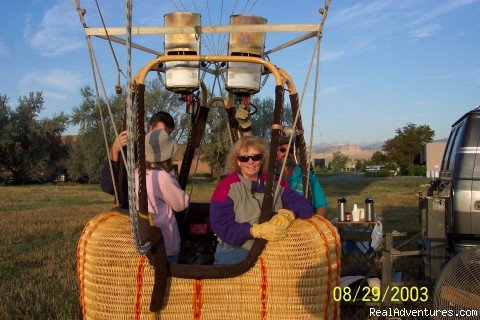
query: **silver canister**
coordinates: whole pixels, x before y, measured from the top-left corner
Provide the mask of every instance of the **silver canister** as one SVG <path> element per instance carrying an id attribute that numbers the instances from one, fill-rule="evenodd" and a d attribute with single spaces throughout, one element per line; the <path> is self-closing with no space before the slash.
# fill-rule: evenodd
<path id="1" fill-rule="evenodd" d="M 346 198 L 343 197 L 339 197 L 337 203 L 338 221 L 345 221 L 346 203 Z"/>
<path id="2" fill-rule="evenodd" d="M 365 201 L 365 221 L 366 221 L 370 222 L 375 221 L 374 201 L 374 200 L 370 198 L 366 198 Z"/>

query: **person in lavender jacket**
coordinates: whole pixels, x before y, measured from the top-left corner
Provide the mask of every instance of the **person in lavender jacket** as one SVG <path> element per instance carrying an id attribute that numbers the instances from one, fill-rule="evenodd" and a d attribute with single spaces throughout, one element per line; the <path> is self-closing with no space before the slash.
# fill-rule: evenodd
<path id="1" fill-rule="evenodd" d="M 173 211 L 182 211 L 188 206 L 189 202 L 188 196 L 180 187 L 172 170 L 172 158 L 177 148 L 177 144 L 164 129 L 154 129 L 145 136 L 146 183 L 149 217 L 153 224 L 161 229 L 164 238 L 167 260 L 171 263 L 177 263 L 180 248 L 181 239 L 175 216 Z M 135 175 L 136 181 L 135 185 L 138 193 L 138 169 Z"/>
<path id="2" fill-rule="evenodd" d="M 127 131 L 122 131 L 116 138 L 110 150 L 110 156 L 104 162 L 101 173 L 101 189 L 106 193 L 113 195 L 115 195 L 114 182 L 117 187 L 118 205 L 122 208 L 127 210 L 129 209 L 128 198 L 128 192 L 127 179 L 120 179 L 120 176 L 127 177 L 126 166 L 120 167 L 121 149 L 127 147 Z M 170 136 L 175 127 L 175 123 L 173 117 L 168 113 L 164 111 L 159 111 L 152 115 L 147 126 L 147 133 L 154 129 L 164 129 Z M 113 177 L 112 176 L 110 170 L 110 166 L 112 167 Z"/>
<path id="3" fill-rule="evenodd" d="M 253 238 L 261 238 L 271 241 L 277 241 L 286 236 L 286 230 L 295 218 L 307 219 L 313 215 L 312 207 L 308 200 L 295 191 L 291 190 L 285 181 L 281 181 L 280 191 L 274 201 L 274 211 L 278 212 L 267 222 L 258 225 L 265 188 L 266 175 L 264 171 L 268 157 L 267 145 L 261 137 L 243 136 L 232 147 L 227 157 L 227 168 L 234 171 L 219 182 L 213 194 L 210 207 L 210 218 L 212 230 L 217 236 L 219 240 L 215 254 L 215 264 L 232 264 L 244 261 L 253 243 Z"/>

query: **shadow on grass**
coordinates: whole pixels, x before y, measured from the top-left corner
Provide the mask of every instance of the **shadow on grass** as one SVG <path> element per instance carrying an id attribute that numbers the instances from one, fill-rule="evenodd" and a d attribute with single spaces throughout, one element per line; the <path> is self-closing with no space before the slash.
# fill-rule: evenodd
<path id="1" fill-rule="evenodd" d="M 384 232 L 390 232 L 394 230 L 401 232 L 405 232 L 411 235 L 415 235 L 421 233 L 421 223 L 419 219 L 419 211 L 418 206 L 396 206 L 384 205 L 382 208 L 382 218 L 383 228 Z"/>

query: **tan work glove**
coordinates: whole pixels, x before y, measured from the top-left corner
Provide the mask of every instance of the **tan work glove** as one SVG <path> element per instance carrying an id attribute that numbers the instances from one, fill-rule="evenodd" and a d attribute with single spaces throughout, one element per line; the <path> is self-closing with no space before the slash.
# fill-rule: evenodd
<path id="1" fill-rule="evenodd" d="M 248 131 L 251 129 L 252 121 L 251 123 L 249 112 L 247 108 L 244 104 L 240 104 L 237 109 L 235 116 L 235 117 L 238 122 L 240 126 L 242 131 Z"/>
<path id="2" fill-rule="evenodd" d="M 285 237 L 286 235 L 286 229 L 285 227 L 277 226 L 273 224 L 270 222 L 265 222 L 265 223 L 253 225 L 250 229 L 250 232 L 254 238 L 261 238 L 265 239 L 269 241 L 277 241 Z"/>
<path id="3" fill-rule="evenodd" d="M 283 227 L 288 228 L 290 225 L 295 219 L 294 213 L 291 211 L 287 209 L 281 209 L 271 218 L 270 222 L 275 225 Z"/>

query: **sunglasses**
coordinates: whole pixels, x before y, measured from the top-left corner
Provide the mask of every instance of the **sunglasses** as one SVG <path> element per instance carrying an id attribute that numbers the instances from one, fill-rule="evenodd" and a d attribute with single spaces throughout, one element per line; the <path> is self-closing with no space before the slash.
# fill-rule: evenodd
<path id="1" fill-rule="evenodd" d="M 249 161 L 251 159 L 256 162 L 257 161 L 261 160 L 263 158 L 263 154 L 259 153 L 260 154 L 247 155 L 239 156 L 238 155 L 237 160 L 244 163 Z"/>
<path id="2" fill-rule="evenodd" d="M 281 153 L 285 153 L 287 150 L 288 149 L 281 147 L 283 148 L 279 148 L 279 150 Z M 289 153 L 293 154 L 293 149 L 291 149 L 290 148 Z"/>

